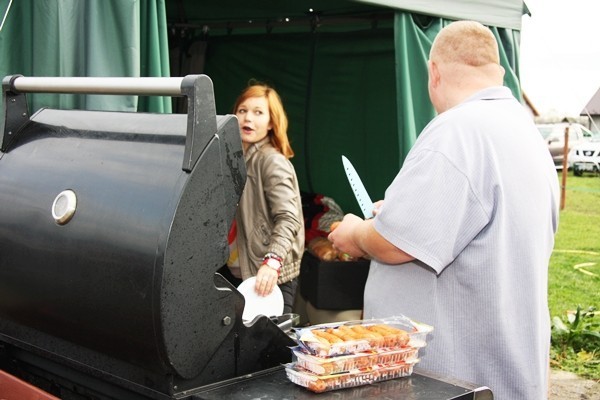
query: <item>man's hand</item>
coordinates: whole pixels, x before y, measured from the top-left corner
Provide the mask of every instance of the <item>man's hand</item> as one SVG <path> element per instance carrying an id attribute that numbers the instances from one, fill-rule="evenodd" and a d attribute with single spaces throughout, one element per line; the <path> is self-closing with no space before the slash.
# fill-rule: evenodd
<path id="1" fill-rule="evenodd" d="M 373 219 L 364 220 L 353 214 L 347 214 L 339 225 L 328 235 L 328 239 L 332 242 L 335 248 L 356 258 L 370 258 L 386 264 L 401 264 L 415 259 L 412 256 L 398 248 L 388 241 L 375 230 L 373 223 Z M 377 215 L 382 202 L 377 202 L 375 207 L 374 214 Z"/>
<path id="2" fill-rule="evenodd" d="M 340 251 L 348 254 L 351 256 L 358 258 L 365 256 L 366 253 L 360 247 L 356 240 L 356 236 L 355 235 L 361 227 L 361 224 L 368 222 L 353 214 L 346 214 L 343 219 L 328 236 L 328 239 L 333 243 L 334 247 Z"/>
<path id="3" fill-rule="evenodd" d="M 380 209 L 384 202 L 384 200 L 379 200 L 374 203 L 373 216 L 375 216 L 379 213 Z"/>

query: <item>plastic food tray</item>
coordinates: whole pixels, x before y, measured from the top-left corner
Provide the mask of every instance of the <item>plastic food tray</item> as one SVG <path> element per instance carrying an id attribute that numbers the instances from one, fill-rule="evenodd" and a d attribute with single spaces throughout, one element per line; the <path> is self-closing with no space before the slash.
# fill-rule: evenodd
<path id="1" fill-rule="evenodd" d="M 405 347 L 413 347 L 418 348 L 426 346 L 426 336 L 433 330 L 431 326 L 415 322 L 404 316 L 396 316 L 391 318 L 350 321 L 317 325 L 296 330 L 296 342 L 309 353 L 321 357 L 328 357 L 358 353 L 369 350 L 386 349 L 399 349 Z M 337 342 L 322 341 L 320 337 L 325 332 L 338 332 L 350 329 L 359 329 L 358 327 L 369 329 L 378 325 L 385 326 L 404 331 L 402 335 L 390 334 L 383 337 L 354 339 L 349 336 Z"/>
<path id="2" fill-rule="evenodd" d="M 302 369 L 293 364 L 286 364 L 286 373 L 289 380 L 296 384 L 304 387 L 311 391 L 318 393 L 334 390 L 359 386 L 392 379 L 409 376 L 412 374 L 414 364 L 419 360 L 413 360 L 412 362 L 402 363 L 394 365 L 378 365 L 345 373 L 329 375 L 316 375 Z"/>
<path id="3" fill-rule="evenodd" d="M 295 365 L 317 375 L 328 375 L 351 371 L 352 370 L 371 367 L 375 365 L 393 365 L 405 362 L 411 362 L 416 360 L 419 348 L 407 347 L 402 349 L 380 350 L 372 350 L 355 354 L 326 358 L 314 356 L 306 353 L 300 348 L 293 349 Z"/>

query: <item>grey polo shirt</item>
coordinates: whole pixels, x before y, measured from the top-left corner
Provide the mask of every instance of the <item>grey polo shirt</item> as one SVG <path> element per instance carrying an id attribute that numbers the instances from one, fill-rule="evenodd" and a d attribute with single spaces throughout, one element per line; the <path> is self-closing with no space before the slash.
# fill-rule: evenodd
<path id="1" fill-rule="evenodd" d="M 547 270 L 558 222 L 558 180 L 549 152 L 531 118 L 506 87 L 495 87 L 483 90 L 457 106 L 437 116 L 422 132 L 397 176 L 385 193 L 384 203 L 374 221 L 374 228 L 393 244 L 414 257 L 417 261 L 400 265 L 385 265 L 373 260 L 365 291 L 365 318 L 384 317 L 402 314 L 435 327 L 427 347 L 420 352 L 420 368 L 492 388 L 496 400 L 543 399 L 546 392 L 550 329 L 547 299 Z"/>

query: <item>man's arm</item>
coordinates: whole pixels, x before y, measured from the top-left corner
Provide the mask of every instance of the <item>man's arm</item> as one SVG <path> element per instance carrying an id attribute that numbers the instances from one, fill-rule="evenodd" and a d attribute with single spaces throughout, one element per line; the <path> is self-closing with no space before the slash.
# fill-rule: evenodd
<path id="1" fill-rule="evenodd" d="M 414 258 L 389 242 L 374 229 L 372 219 L 364 220 L 353 214 L 347 214 L 342 221 L 328 237 L 337 249 L 354 257 L 362 257 L 374 259 L 380 262 L 388 264 L 400 264 L 414 260 Z"/>

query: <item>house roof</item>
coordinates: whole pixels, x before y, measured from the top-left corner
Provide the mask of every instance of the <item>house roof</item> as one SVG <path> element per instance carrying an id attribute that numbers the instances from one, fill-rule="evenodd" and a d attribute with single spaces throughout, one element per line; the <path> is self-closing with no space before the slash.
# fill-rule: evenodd
<path id="1" fill-rule="evenodd" d="M 600 115 L 600 88 L 599 88 L 586 105 L 580 113 L 580 115 L 585 115 L 596 116 Z"/>

